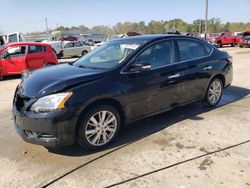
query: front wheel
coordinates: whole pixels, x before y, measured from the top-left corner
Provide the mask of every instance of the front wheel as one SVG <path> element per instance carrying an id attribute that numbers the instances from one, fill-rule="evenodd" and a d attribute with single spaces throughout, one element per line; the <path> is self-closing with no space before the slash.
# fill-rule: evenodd
<path id="1" fill-rule="evenodd" d="M 217 47 L 219 48 L 222 47 L 222 44 L 219 40 L 217 43 Z"/>
<path id="2" fill-rule="evenodd" d="M 206 104 L 208 104 L 210 106 L 216 106 L 219 102 L 221 98 L 223 90 L 223 85 L 222 81 L 218 78 L 216 78 L 212 80 L 209 85 L 206 93 L 205 100 Z"/>
<path id="3" fill-rule="evenodd" d="M 120 116 L 118 112 L 114 107 L 106 105 L 102 105 L 104 106 L 99 106 L 95 107 L 88 112 L 86 114 L 83 118 L 81 118 L 79 122 L 78 135 L 78 143 L 85 149 L 93 150 L 100 149 L 109 145 L 117 136 L 120 128 L 121 122 Z"/>

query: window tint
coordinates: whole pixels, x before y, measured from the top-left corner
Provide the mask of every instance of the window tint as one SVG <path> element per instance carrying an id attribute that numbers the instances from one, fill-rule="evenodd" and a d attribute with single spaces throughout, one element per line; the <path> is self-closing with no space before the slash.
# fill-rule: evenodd
<path id="1" fill-rule="evenodd" d="M 82 43 L 81 42 L 78 42 L 74 43 L 74 46 L 77 47 L 81 47 L 82 45 Z"/>
<path id="2" fill-rule="evenodd" d="M 18 42 L 18 38 L 17 34 L 11 34 L 13 35 L 9 35 L 9 42 Z"/>
<path id="3" fill-rule="evenodd" d="M 154 44 L 148 48 L 139 55 L 137 57 L 136 62 L 140 62 L 150 64 L 151 66 L 151 68 L 155 68 L 173 63 L 174 61 L 174 51 L 173 42 L 171 41 L 164 41 L 166 42 L 161 42 Z"/>
<path id="4" fill-rule="evenodd" d="M 42 46 L 29 46 L 28 49 L 28 53 L 30 54 L 34 53 L 38 53 L 45 52 L 46 51 L 46 47 Z"/>
<path id="5" fill-rule="evenodd" d="M 208 46 L 199 42 L 195 41 L 187 40 L 177 40 L 178 45 L 180 54 L 180 61 L 184 61 L 197 58 L 203 57 L 209 55 L 212 49 Z"/>
<path id="6" fill-rule="evenodd" d="M 73 43 L 69 43 L 67 44 L 66 44 L 64 48 L 73 48 Z"/>
<path id="7" fill-rule="evenodd" d="M 17 57 L 24 56 L 26 51 L 26 47 L 24 46 L 14 46 L 16 47 L 11 47 L 6 50 L 8 51 L 2 52 L 4 53 L 2 54 L 7 53 L 11 56 L 9 57 Z"/>

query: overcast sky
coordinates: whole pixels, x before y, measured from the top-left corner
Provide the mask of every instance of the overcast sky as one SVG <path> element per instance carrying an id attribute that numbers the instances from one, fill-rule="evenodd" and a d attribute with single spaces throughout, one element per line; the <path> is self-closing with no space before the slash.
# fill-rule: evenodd
<path id="1" fill-rule="evenodd" d="M 95 25 L 103 25 L 112 26 L 118 22 L 130 21 L 132 22 L 145 21 L 146 23 L 152 20 L 169 20 L 175 18 L 180 18 L 189 23 L 196 19 L 205 19 L 205 0 L 87 0 L 6 0 L 0 0 L 1 9 L 0 12 L 0 30 L 6 33 L 19 31 L 24 33 L 34 31 L 45 31 L 45 17 L 47 17 L 49 28 L 54 28 L 58 25 L 56 24 L 70 27 L 82 24 L 91 27 Z M 222 22 L 250 22 L 250 0 L 209 0 L 209 18 L 216 17 L 221 18 Z"/>

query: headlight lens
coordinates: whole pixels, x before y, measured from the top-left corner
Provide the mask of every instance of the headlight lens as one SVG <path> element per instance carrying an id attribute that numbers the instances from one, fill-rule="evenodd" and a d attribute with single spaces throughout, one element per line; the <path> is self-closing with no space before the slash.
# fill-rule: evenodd
<path id="1" fill-rule="evenodd" d="M 31 111 L 40 112 L 46 112 L 53 111 L 64 108 L 64 106 L 65 102 L 69 99 L 72 94 L 73 96 L 73 93 L 71 92 L 64 92 L 66 93 L 61 93 L 49 95 L 41 98 L 36 101 L 31 107 Z"/>

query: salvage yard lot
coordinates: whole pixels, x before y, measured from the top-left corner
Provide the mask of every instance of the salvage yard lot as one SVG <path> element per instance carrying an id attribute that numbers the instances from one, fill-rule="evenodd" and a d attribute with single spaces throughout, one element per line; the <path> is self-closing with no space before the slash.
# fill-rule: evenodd
<path id="1" fill-rule="evenodd" d="M 250 48 L 233 48 L 225 47 L 221 49 L 227 51 L 234 57 L 234 79 L 232 85 L 224 91 L 222 99 L 217 108 L 210 108 L 204 107 L 203 103 L 194 103 L 135 123 L 123 129 L 117 140 L 108 148 L 102 151 L 90 152 L 83 150 L 77 145 L 56 149 L 48 151 L 45 147 L 25 143 L 15 132 L 11 115 L 12 100 L 15 88 L 20 81 L 19 77 L 12 77 L 0 82 L 0 149 L 0 187 L 104 187 L 108 186 L 129 187 L 244 187 L 250 187 L 250 67 Z M 60 62 L 68 62 L 66 58 Z"/>

